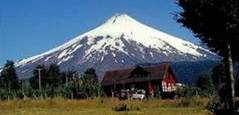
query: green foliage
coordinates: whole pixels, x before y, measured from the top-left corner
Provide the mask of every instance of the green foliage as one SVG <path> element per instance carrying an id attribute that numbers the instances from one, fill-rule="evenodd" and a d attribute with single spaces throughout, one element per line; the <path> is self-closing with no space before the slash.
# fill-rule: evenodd
<path id="1" fill-rule="evenodd" d="M 202 73 L 198 78 L 197 83 L 196 81 L 196 86 L 200 88 L 201 90 L 201 95 L 207 96 L 211 96 L 215 94 L 215 89 L 211 75 L 208 73 Z"/>
<path id="2" fill-rule="evenodd" d="M 14 63 L 10 61 L 7 61 L 7 63 L 4 67 L 2 72 L 1 73 L 0 81 L 1 85 L 0 90 L 0 99 L 4 100 L 8 99 L 21 98 L 19 99 L 28 98 L 48 98 L 61 97 L 74 99 L 83 98 L 92 98 L 97 97 L 102 95 L 101 87 L 96 74 L 95 69 L 91 68 L 87 69 L 84 74 L 85 75 L 81 76 L 77 72 L 71 71 L 65 72 L 61 72 L 57 64 L 50 64 L 49 68 L 44 66 L 45 65 L 38 65 L 33 71 L 33 77 L 28 80 L 18 80 L 17 77 L 14 66 Z M 41 87 L 42 89 L 40 91 L 39 84 L 39 75 L 40 77 L 41 83 Z"/>
<path id="3" fill-rule="evenodd" d="M 176 95 L 179 97 L 189 97 L 196 96 L 200 96 L 200 92 L 201 92 L 200 88 L 193 86 L 181 86 L 183 87 L 179 87 L 176 92 Z"/>
<path id="4" fill-rule="evenodd" d="M 213 83 L 216 89 L 219 89 L 221 87 L 222 83 L 225 83 L 226 81 L 226 76 L 225 72 L 224 65 L 225 64 L 221 63 L 217 65 L 213 68 L 212 73 L 212 75 L 211 75 Z"/>
<path id="5" fill-rule="evenodd" d="M 123 103 L 122 103 L 118 105 L 116 105 L 116 106 L 112 108 L 112 110 L 116 111 L 120 111 L 118 112 L 123 111 L 129 111 L 129 108 L 127 104 Z"/>
<path id="6" fill-rule="evenodd" d="M 239 1 L 237 0 L 178 0 L 178 5 L 182 8 L 180 13 L 179 14 L 178 18 L 178 22 L 184 24 L 182 25 L 186 27 L 193 31 L 193 33 L 201 39 L 203 43 L 205 43 L 212 50 L 216 51 L 222 56 L 226 56 L 228 52 L 228 47 L 226 46 L 230 43 L 232 51 L 232 55 L 235 60 L 239 60 L 239 54 L 237 50 L 237 46 L 239 42 L 238 38 L 239 28 L 239 8 L 238 10 L 239 5 Z"/>
<path id="7" fill-rule="evenodd" d="M 130 105 L 125 103 L 121 103 L 117 105 L 112 108 L 113 111 L 121 112 L 124 111 L 140 111 L 141 109 L 141 107 L 136 105 Z"/>
<path id="8" fill-rule="evenodd" d="M 97 78 L 97 76 L 95 72 L 95 69 L 91 68 L 90 68 L 86 70 L 82 78 L 81 77 L 82 84 L 82 88 L 83 92 L 85 92 L 88 98 L 89 97 L 94 97 L 101 96 L 102 92 L 101 94 L 101 87 L 99 82 Z"/>
<path id="9" fill-rule="evenodd" d="M 85 98 L 87 97 L 86 92 L 83 91 L 83 89 L 82 82 L 83 82 L 80 77 L 81 76 L 77 76 L 75 73 L 71 73 L 73 74 L 69 76 L 74 76 L 69 78 L 68 79 L 64 86 L 63 85 L 65 93 L 65 97 L 70 98 Z"/>
<path id="10" fill-rule="evenodd" d="M 49 67 L 48 71 L 47 69 L 47 74 L 48 76 L 46 80 L 48 86 L 49 85 L 51 87 L 57 87 L 61 84 L 62 80 L 61 82 L 61 76 L 59 66 L 56 64 L 51 64 Z"/>
<path id="11" fill-rule="evenodd" d="M 213 113 L 215 113 L 215 115 L 239 115 L 239 111 L 238 110 L 233 113 L 227 109 L 226 109 L 225 105 L 226 106 L 225 102 L 223 102 L 219 96 L 214 96 L 216 97 L 213 97 L 211 101 L 210 101 L 206 107 L 207 109 Z M 236 102 L 236 107 L 238 107 L 238 102 Z"/>
<path id="12" fill-rule="evenodd" d="M 208 88 L 213 87 L 212 79 L 211 78 L 210 74 L 206 73 L 201 74 L 198 78 L 197 83 L 196 81 L 196 86 L 197 86 L 203 90 L 207 90 Z"/>
<path id="13" fill-rule="evenodd" d="M 8 59 L 5 65 L 2 70 L 1 75 L 1 83 L 3 83 L 3 88 L 10 90 L 14 90 L 19 89 L 18 79 L 15 68 L 14 63 L 13 61 L 10 61 Z"/>
<path id="14" fill-rule="evenodd" d="M 143 67 L 138 66 L 137 65 L 133 71 L 132 69 L 131 76 L 132 77 L 141 77 L 146 76 L 150 73 L 146 71 L 142 68 Z"/>
<path id="15" fill-rule="evenodd" d="M 47 88 L 45 87 L 49 84 L 48 81 L 47 68 L 43 65 L 37 65 L 33 71 L 33 75 L 31 79 L 30 77 L 30 83 L 33 89 L 39 89 L 39 71 L 41 75 L 42 86 L 43 88 Z"/>
<path id="16" fill-rule="evenodd" d="M 63 81 L 62 82 L 63 78 L 61 77 L 63 77 L 61 72 L 60 71 L 59 66 L 55 64 L 50 64 L 50 65 L 47 69 L 44 65 L 40 65 L 36 66 L 36 67 L 33 71 L 33 76 L 30 80 L 31 84 L 34 89 L 38 89 L 39 87 L 39 83 L 38 85 L 39 79 L 39 75 L 40 73 L 41 80 L 41 84 L 42 88 L 49 88 L 56 87 L 56 88 L 61 85 Z"/>
<path id="17" fill-rule="evenodd" d="M 21 80 L 20 84 L 21 88 L 21 92 L 23 97 L 32 97 L 33 95 L 32 94 L 33 90 L 29 81 L 30 80 Z"/>
<path id="18" fill-rule="evenodd" d="M 178 99 L 177 104 L 178 107 L 197 107 L 202 105 L 206 102 L 200 100 L 200 97 L 186 97 Z"/>
<path id="19" fill-rule="evenodd" d="M 218 96 L 214 97 L 213 97 L 212 101 L 209 102 L 206 108 L 210 111 L 214 113 L 216 112 L 216 109 L 217 111 L 220 107 L 220 101 Z"/>
<path id="20" fill-rule="evenodd" d="M 239 36 L 239 1 L 237 0 L 178 0 L 178 5 L 182 8 L 180 14 L 179 12 L 180 17 L 178 18 L 178 22 L 184 24 L 182 25 L 188 28 L 208 46 L 211 50 L 216 51 L 219 55 L 223 56 L 224 60 L 226 77 L 226 82 L 224 86 L 222 86 L 226 92 L 220 94 L 219 91 L 220 100 L 224 100 L 222 104 L 226 105 L 224 109 L 234 115 L 235 107 L 235 100 L 234 102 L 235 94 L 235 84 L 233 69 L 233 63 L 239 61 L 238 45 L 239 43 L 238 34 Z M 222 88 L 218 90 L 223 90 Z"/>

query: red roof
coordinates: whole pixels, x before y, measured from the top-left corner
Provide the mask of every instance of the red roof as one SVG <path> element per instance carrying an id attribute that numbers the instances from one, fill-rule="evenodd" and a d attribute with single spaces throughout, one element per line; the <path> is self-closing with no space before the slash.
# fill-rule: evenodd
<path id="1" fill-rule="evenodd" d="M 168 69 L 171 68 L 169 63 L 163 63 L 163 64 L 152 66 L 141 67 L 149 74 L 146 76 L 137 77 L 133 77 L 132 78 L 131 73 L 135 68 L 131 68 L 118 70 L 114 70 L 106 71 L 104 77 L 102 81 L 102 84 L 103 86 L 117 84 L 127 83 L 134 82 L 141 82 L 149 80 L 154 80 L 163 79 L 164 76 Z"/>

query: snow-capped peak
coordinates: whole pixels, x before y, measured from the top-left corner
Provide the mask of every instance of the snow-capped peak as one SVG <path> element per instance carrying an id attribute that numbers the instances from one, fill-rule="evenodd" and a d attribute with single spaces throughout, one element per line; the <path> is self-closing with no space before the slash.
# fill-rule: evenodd
<path id="1" fill-rule="evenodd" d="M 126 14 L 117 14 L 111 17 L 111 18 L 106 21 L 106 23 L 113 24 L 117 24 L 128 23 L 137 22 L 137 21 Z"/>
<path id="2" fill-rule="evenodd" d="M 16 66 L 20 68 L 21 72 L 23 73 L 27 71 L 30 72 L 33 67 L 35 67 L 30 65 L 44 64 L 48 64 L 53 62 L 58 64 L 68 71 L 68 67 L 75 67 L 81 70 L 92 66 L 102 72 L 110 67 L 115 67 L 147 62 L 151 62 L 174 61 L 172 62 L 181 61 L 191 61 L 211 59 L 213 60 L 217 58 L 216 54 L 213 53 L 201 47 L 194 44 L 178 38 L 157 30 L 153 28 L 141 23 L 126 14 L 117 14 L 108 19 L 105 23 L 90 31 L 80 35 L 73 39 L 53 49 L 41 54 L 28 58 L 21 60 L 16 63 Z"/>
<path id="3" fill-rule="evenodd" d="M 188 53 L 193 55 L 202 56 L 199 52 L 196 51 L 196 49 L 200 49 L 207 50 L 203 48 L 198 46 L 194 44 L 183 40 L 160 31 L 157 30 L 139 22 L 126 14 L 122 14 L 120 15 L 116 15 L 112 17 L 107 21 L 103 24 L 95 29 L 87 33 L 83 34 L 83 36 L 88 35 L 86 36 L 90 36 L 93 38 L 97 36 L 105 36 L 109 35 L 113 37 L 111 38 L 116 38 L 123 35 L 125 39 L 133 40 L 146 46 L 147 47 L 152 47 L 157 46 L 156 48 L 160 45 L 161 48 L 168 44 L 172 45 L 175 48 L 183 53 Z M 82 36 L 78 37 L 81 38 Z"/>

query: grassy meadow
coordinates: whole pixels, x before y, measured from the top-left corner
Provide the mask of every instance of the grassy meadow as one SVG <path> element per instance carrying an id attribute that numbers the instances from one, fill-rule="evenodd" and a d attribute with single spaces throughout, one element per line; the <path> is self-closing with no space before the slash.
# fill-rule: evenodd
<path id="1" fill-rule="evenodd" d="M 104 98 L 89 99 L 81 100 L 72 100 L 60 98 L 56 98 L 52 99 L 44 99 L 40 100 L 28 99 L 21 100 L 1 101 L 0 104 L 0 115 L 57 115 L 125 115 L 154 115 L 175 115 L 173 114 L 182 115 L 206 115 L 210 113 L 205 109 L 205 107 L 210 99 L 204 98 L 178 99 L 172 100 L 168 100 L 152 99 L 143 101 L 135 100 L 131 100 L 119 101 L 118 99 Z M 122 103 L 126 104 L 130 108 L 129 111 L 119 112 L 115 111 L 113 108 L 118 105 L 122 104 Z"/>

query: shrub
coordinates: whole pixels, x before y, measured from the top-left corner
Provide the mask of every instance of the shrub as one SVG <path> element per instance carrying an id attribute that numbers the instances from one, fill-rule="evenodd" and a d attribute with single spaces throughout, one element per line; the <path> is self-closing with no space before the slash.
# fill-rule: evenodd
<path id="1" fill-rule="evenodd" d="M 120 104 L 119 104 L 112 108 L 112 110 L 117 111 L 140 111 L 141 110 L 140 106 L 135 105 L 131 105 L 129 106 L 128 104 L 122 103 Z"/>
<path id="2" fill-rule="evenodd" d="M 214 97 L 208 104 L 206 107 L 207 109 L 213 113 L 215 113 L 217 109 L 218 109 L 220 104 L 219 97 Z"/>
<path id="3" fill-rule="evenodd" d="M 132 111 L 130 110 L 139 111 L 141 110 L 140 106 L 130 106 L 129 110 Z"/>
<path id="4" fill-rule="evenodd" d="M 124 103 L 122 104 L 117 105 L 111 109 L 115 110 L 113 111 L 129 111 L 129 108 L 127 104 Z"/>
<path id="5" fill-rule="evenodd" d="M 207 104 L 207 100 L 203 100 L 197 97 L 184 97 L 186 98 L 182 98 L 177 101 L 177 106 L 180 107 L 206 107 L 204 106 L 205 104 L 206 102 Z"/>
<path id="6" fill-rule="evenodd" d="M 184 87 L 179 87 L 176 92 L 176 95 L 179 97 L 186 97 L 199 96 L 199 95 L 201 91 L 200 90 L 200 88 L 192 86 L 182 86 Z"/>

